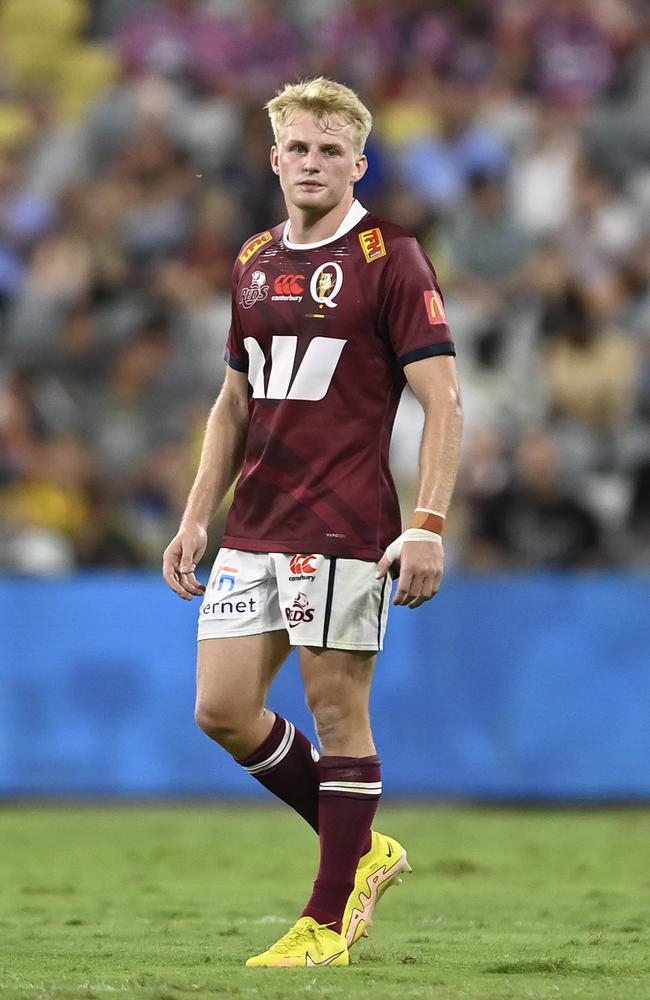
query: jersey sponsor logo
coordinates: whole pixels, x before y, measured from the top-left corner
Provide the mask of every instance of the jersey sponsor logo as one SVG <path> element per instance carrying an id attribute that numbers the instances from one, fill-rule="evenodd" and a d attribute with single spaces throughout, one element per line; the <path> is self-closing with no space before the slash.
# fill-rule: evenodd
<path id="1" fill-rule="evenodd" d="M 318 567 L 312 563 L 317 557 L 314 555 L 294 555 L 289 562 L 290 570 L 293 575 L 288 578 L 293 582 L 306 580 L 313 581 Z"/>
<path id="2" fill-rule="evenodd" d="M 240 301 L 239 303 L 243 308 L 248 309 L 258 302 L 266 299 L 269 289 L 266 279 L 265 272 L 257 270 L 251 273 L 251 283 L 248 287 L 241 289 Z"/>
<path id="3" fill-rule="evenodd" d="M 342 352 L 347 342 L 341 339 L 321 337 L 313 337 L 294 375 L 298 336 L 284 336 L 274 335 L 272 339 L 270 372 L 265 386 L 265 368 L 267 359 L 261 347 L 254 337 L 246 337 L 244 342 L 249 358 L 248 380 L 252 387 L 253 398 L 307 400 L 320 401 L 327 393 Z"/>
<path id="4" fill-rule="evenodd" d="M 302 274 L 281 274 L 275 280 L 273 288 L 275 294 L 271 297 L 273 301 L 292 301 L 301 302 L 303 298 L 305 276 Z"/>
<path id="5" fill-rule="evenodd" d="M 387 253 L 380 228 L 374 228 L 369 230 L 364 231 L 359 234 L 359 240 L 367 263 L 369 263 L 376 259 L 386 256 Z"/>
<path id="6" fill-rule="evenodd" d="M 447 324 L 447 318 L 441 296 L 436 290 L 426 290 L 423 294 L 428 321 L 432 325 L 443 324 Z"/>
<path id="7" fill-rule="evenodd" d="M 247 263 L 258 250 L 273 238 L 271 231 L 265 231 L 251 238 L 241 251 L 239 257 L 239 261 L 243 264 Z"/>
<path id="8" fill-rule="evenodd" d="M 311 607 L 307 598 L 303 593 L 298 593 L 295 598 L 291 607 L 284 609 L 290 629 L 302 623 L 309 623 L 313 621 L 315 610 Z"/>
<path id="9" fill-rule="evenodd" d="M 326 262 L 319 266 L 312 276 L 310 283 L 310 292 L 312 297 L 319 305 L 321 310 L 325 308 L 334 309 L 338 306 L 334 300 L 341 290 L 343 282 L 343 272 L 341 266 L 336 262 Z"/>

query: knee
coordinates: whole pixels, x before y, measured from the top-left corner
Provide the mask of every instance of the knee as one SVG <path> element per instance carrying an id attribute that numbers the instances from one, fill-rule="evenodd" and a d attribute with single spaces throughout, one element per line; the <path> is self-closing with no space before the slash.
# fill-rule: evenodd
<path id="1" fill-rule="evenodd" d="M 225 702 L 221 703 L 210 702 L 198 699 L 195 710 L 195 720 L 197 725 L 205 734 L 228 750 L 231 745 L 237 743 L 242 733 L 250 723 L 251 719 L 255 717 L 255 712 L 247 706 L 231 705 Z"/>

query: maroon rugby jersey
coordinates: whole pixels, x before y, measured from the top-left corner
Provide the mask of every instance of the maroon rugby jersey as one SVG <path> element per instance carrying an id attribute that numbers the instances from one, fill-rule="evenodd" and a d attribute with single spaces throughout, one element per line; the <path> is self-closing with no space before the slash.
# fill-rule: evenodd
<path id="1" fill-rule="evenodd" d="M 223 545 L 248 551 L 312 553 L 376 561 L 401 530 L 399 504 L 389 467 L 389 445 L 395 415 L 405 382 L 404 366 L 430 356 L 455 354 L 434 269 L 416 240 L 397 226 L 374 217 L 355 201 L 335 236 L 316 244 L 299 245 L 288 242 L 288 222 L 252 238 L 242 249 L 234 267 L 232 320 L 225 359 L 232 368 L 248 374 L 250 423 L 243 468 L 226 524 Z"/>

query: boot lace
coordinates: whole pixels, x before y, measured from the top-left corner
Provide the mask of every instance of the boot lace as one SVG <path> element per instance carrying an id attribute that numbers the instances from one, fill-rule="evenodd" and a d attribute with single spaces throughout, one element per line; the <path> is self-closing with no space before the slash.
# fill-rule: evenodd
<path id="1" fill-rule="evenodd" d="M 317 925 L 315 926 L 295 926 L 290 930 L 277 942 L 268 950 L 274 953 L 283 953 L 288 946 L 307 944 L 315 944 L 316 932 L 322 929 L 326 929 L 328 925 Z"/>

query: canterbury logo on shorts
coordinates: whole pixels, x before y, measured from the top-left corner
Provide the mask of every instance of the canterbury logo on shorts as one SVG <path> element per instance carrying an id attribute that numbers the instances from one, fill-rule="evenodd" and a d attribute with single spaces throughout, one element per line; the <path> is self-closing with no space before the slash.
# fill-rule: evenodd
<path id="1" fill-rule="evenodd" d="M 316 557 L 313 555 L 294 555 L 290 561 L 290 569 L 293 574 L 314 574 L 317 568 L 314 562 Z"/>

